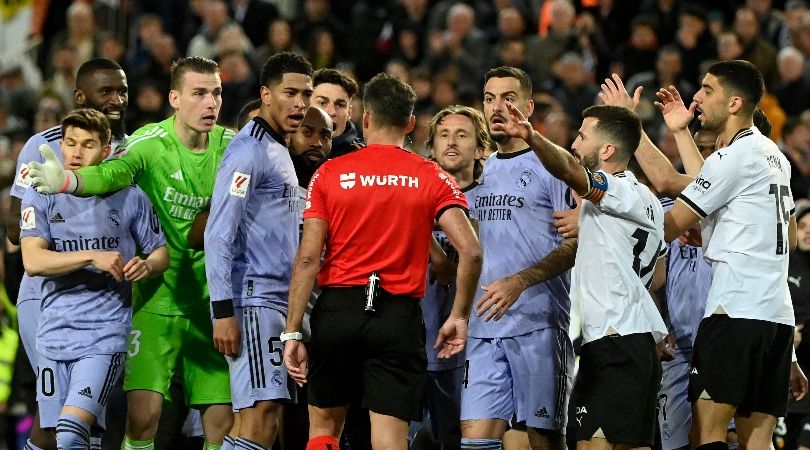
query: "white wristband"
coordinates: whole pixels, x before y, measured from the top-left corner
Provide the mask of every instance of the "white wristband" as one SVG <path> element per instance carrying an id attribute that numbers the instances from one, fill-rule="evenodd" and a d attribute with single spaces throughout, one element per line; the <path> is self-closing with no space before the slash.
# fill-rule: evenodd
<path id="1" fill-rule="evenodd" d="M 281 342 L 283 343 L 289 340 L 293 340 L 302 341 L 303 339 L 303 334 L 300 332 L 292 332 L 288 333 L 284 332 L 286 333 L 281 333 L 279 337 Z"/>

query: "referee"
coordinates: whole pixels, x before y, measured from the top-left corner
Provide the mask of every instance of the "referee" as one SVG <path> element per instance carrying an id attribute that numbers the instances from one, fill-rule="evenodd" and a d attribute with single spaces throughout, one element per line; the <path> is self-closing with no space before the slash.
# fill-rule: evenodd
<path id="1" fill-rule="evenodd" d="M 435 164 L 403 149 L 404 138 L 414 127 L 415 92 L 396 77 L 380 73 L 366 84 L 364 99 L 363 129 L 369 145 L 349 154 L 327 161 L 312 177 L 306 199 L 303 236 L 293 267 L 286 333 L 280 335 L 285 344 L 284 359 L 291 376 L 299 383 L 308 382 L 310 429 L 309 450 L 336 449 L 351 399 L 360 397 L 362 407 L 370 410 L 372 447 L 406 450 L 409 420 L 419 419 L 423 385 L 427 376 L 420 300 L 424 294 L 429 242 L 435 220 L 459 253 L 456 296 L 450 316 L 441 328 L 435 345 L 441 358 L 455 355 L 465 347 L 469 310 L 481 267 L 481 250 L 467 216 L 467 200 L 451 177 Z M 302 316 L 316 277 L 323 291 L 311 315 L 311 360 L 301 342 Z"/>

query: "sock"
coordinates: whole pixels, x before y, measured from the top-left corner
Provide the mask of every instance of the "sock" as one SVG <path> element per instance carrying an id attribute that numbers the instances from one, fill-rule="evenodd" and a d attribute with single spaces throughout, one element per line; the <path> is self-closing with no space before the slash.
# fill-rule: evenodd
<path id="1" fill-rule="evenodd" d="M 697 447 L 697 450 L 727 450 L 729 449 L 728 445 L 724 442 L 720 441 L 715 441 L 717 442 L 713 442 L 701 445 Z"/>
<path id="2" fill-rule="evenodd" d="M 502 440 L 498 439 L 483 439 L 465 438 L 461 438 L 460 445 L 461 443 L 461 449 L 466 450 L 502 450 Z"/>
<path id="3" fill-rule="evenodd" d="M 236 449 L 235 442 L 235 438 L 229 435 L 225 435 L 223 444 L 220 449 L 221 450 L 234 450 Z"/>
<path id="4" fill-rule="evenodd" d="M 56 434 L 57 448 L 60 450 L 90 450 L 90 426 L 76 417 L 71 415 L 64 414 L 59 417 L 56 428 Z"/>
<path id="5" fill-rule="evenodd" d="M 739 448 L 739 443 L 731 443 L 733 444 L 728 444 L 728 449 L 731 450 L 738 450 Z"/>
<path id="6" fill-rule="evenodd" d="M 258 443 L 249 439 L 240 437 L 235 439 L 235 449 L 238 450 L 244 449 L 245 450 L 269 450 L 269 449 Z"/>
<path id="7" fill-rule="evenodd" d="M 39 447 L 32 443 L 33 442 L 29 439 L 28 439 L 25 445 L 24 450 L 44 450 L 40 447 Z"/>
<path id="8" fill-rule="evenodd" d="M 321 435 L 323 436 L 318 436 L 311 439 L 307 442 L 306 450 L 340 450 L 339 444 L 336 438 L 332 436 L 328 435 Z"/>
<path id="9" fill-rule="evenodd" d="M 90 449 L 93 450 L 102 450 L 102 439 L 100 435 L 96 436 L 92 435 L 90 437 Z"/>
<path id="10" fill-rule="evenodd" d="M 154 450 L 154 439 L 140 441 L 136 440 L 132 440 L 127 436 L 125 436 L 120 450 Z"/>
<path id="11" fill-rule="evenodd" d="M 213 444 L 206 441 L 204 443 L 203 450 L 220 450 L 224 447 L 224 443 L 221 445 Z"/>

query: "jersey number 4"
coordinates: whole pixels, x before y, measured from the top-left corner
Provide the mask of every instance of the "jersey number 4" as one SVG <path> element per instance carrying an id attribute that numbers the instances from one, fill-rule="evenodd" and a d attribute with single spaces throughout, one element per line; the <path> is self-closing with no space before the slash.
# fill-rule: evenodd
<path id="1" fill-rule="evenodd" d="M 770 184 L 770 189 L 769 193 L 775 196 L 777 225 L 776 226 L 776 255 L 783 255 L 787 254 L 788 244 L 784 231 L 784 227 L 788 225 L 790 217 L 790 212 L 785 208 L 784 198 L 790 196 L 790 192 L 788 186 L 774 184 Z"/>

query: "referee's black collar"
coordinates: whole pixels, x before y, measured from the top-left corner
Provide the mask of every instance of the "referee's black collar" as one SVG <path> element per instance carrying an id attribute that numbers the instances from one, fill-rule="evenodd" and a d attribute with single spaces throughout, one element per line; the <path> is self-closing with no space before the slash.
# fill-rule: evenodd
<path id="1" fill-rule="evenodd" d="M 280 133 L 273 129 L 268 122 L 259 116 L 255 116 L 253 120 L 255 124 L 250 134 L 256 136 L 257 126 L 261 127 L 261 130 L 270 135 L 274 140 L 282 145 L 286 146 L 286 140 L 283 134 Z M 261 140 L 264 134 L 260 133 L 257 133 L 262 135 L 256 137 Z"/>
<path id="2" fill-rule="evenodd" d="M 737 140 L 744 137 L 749 136 L 754 134 L 753 127 L 748 127 L 750 128 L 745 128 L 741 129 L 734 135 L 730 141 L 727 146 L 729 146 L 735 142 Z"/>

